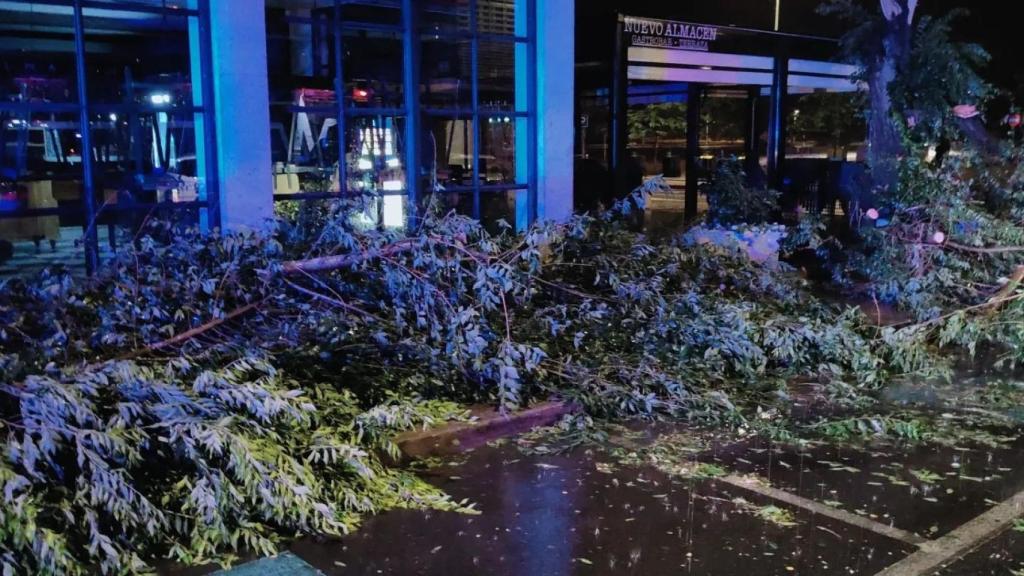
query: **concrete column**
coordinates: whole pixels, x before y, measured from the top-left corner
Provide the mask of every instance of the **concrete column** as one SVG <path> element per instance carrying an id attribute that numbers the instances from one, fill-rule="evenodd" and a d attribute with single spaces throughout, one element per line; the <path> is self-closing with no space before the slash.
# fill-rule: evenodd
<path id="1" fill-rule="evenodd" d="M 560 221 L 568 219 L 573 213 L 574 129 L 574 79 L 575 73 L 574 50 L 574 2 L 565 0 L 536 0 L 537 12 L 537 63 L 536 67 L 537 89 L 537 145 L 538 219 Z"/>
<path id="2" fill-rule="evenodd" d="M 221 224 L 225 230 L 264 229 L 273 215 L 272 164 L 271 157 L 268 77 L 265 18 L 265 0 L 215 0 L 210 2 L 211 46 L 215 112 Z"/>

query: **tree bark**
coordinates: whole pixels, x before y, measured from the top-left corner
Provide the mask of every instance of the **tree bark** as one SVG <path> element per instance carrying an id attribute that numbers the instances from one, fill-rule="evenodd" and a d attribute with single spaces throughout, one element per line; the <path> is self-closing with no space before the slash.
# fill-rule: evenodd
<path id="1" fill-rule="evenodd" d="M 868 75 L 870 107 L 868 160 L 871 168 L 874 187 L 881 190 L 891 190 L 898 182 L 898 159 L 904 152 L 898 131 L 892 117 L 893 109 L 889 86 L 908 65 L 911 49 L 912 24 L 918 0 L 880 0 L 882 12 L 886 22 L 880 54 L 868 69 Z"/>

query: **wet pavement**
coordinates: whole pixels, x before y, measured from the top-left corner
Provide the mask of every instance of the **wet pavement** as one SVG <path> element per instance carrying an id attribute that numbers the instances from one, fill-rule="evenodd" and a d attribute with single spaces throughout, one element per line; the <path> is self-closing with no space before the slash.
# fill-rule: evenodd
<path id="1" fill-rule="evenodd" d="M 468 498 L 477 503 L 481 516 L 396 510 L 367 520 L 359 532 L 341 541 L 297 543 L 291 550 L 326 574 L 455 575 L 696 574 L 706 575 L 873 574 L 911 551 L 913 547 L 837 521 L 791 509 L 795 526 L 783 526 L 757 515 L 770 502 L 714 480 L 674 479 L 652 468 L 611 466 L 605 458 L 580 450 L 564 455 L 523 456 L 514 446 L 479 448 L 463 464 L 432 469 L 430 479 L 457 499 Z"/>
<path id="2" fill-rule="evenodd" d="M 989 543 L 966 555 L 949 566 L 935 573 L 935 576 L 1013 576 L 1019 574 L 1024 574 L 1024 533 L 1010 530 Z"/>
<path id="3" fill-rule="evenodd" d="M 560 451 L 543 436 L 484 446 L 421 474 L 456 499 L 474 502 L 480 515 L 399 510 L 367 518 L 358 532 L 341 539 L 304 539 L 292 544 L 290 551 L 312 568 L 331 575 L 498 575 L 519 576 L 692 574 L 709 576 L 812 575 L 872 576 L 919 550 L 916 544 L 948 534 L 957 539 L 961 526 L 1024 489 L 1024 438 L 1006 439 L 1000 445 L 952 445 L 873 442 L 869 445 L 810 443 L 797 448 L 756 438 L 734 439 L 678 427 L 642 425 L 631 429 L 616 428 L 604 442 Z M 1024 575 L 1024 532 L 1009 530 L 964 553 L 934 574 L 912 572 L 916 576 Z"/>
<path id="4" fill-rule="evenodd" d="M 700 458 L 742 474 L 755 473 L 769 481 L 771 485 L 812 500 L 841 508 L 886 524 L 909 531 L 930 539 L 946 534 L 1001 501 L 1024 489 L 1024 439 L 1018 439 L 1006 447 L 950 447 L 931 445 L 856 447 L 820 445 L 800 449 L 756 440 L 711 451 Z"/>

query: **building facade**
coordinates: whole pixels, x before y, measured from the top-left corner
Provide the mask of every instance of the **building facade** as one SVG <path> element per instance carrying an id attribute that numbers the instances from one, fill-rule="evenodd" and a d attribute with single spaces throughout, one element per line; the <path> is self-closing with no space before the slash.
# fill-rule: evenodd
<path id="1" fill-rule="evenodd" d="M 144 221 L 157 217 L 208 228 L 263 229 L 274 216 L 275 202 L 300 202 L 357 195 L 374 198 L 366 217 L 373 226 L 403 226 L 427 209 L 453 209 L 491 222 L 502 219 L 521 229 L 536 219 L 563 219 L 571 213 L 573 181 L 573 1 L 558 0 L 4 0 L 0 12 L 0 273 L 55 264 L 83 265 L 89 271 L 134 238 Z"/>

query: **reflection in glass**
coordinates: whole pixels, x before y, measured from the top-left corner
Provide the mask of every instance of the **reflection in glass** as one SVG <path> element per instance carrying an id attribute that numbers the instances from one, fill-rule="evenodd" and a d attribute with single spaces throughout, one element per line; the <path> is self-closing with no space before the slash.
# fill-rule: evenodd
<path id="1" fill-rule="evenodd" d="M 428 190 L 435 186 L 447 189 L 473 186 L 473 181 L 474 125 L 471 119 L 455 117 L 431 117 L 424 120 L 424 129 L 429 133 L 423 156 L 427 159 L 426 172 L 429 176 Z"/>
<path id="2" fill-rule="evenodd" d="M 1 2 L 0 7 L 0 102 L 68 103 L 77 101 L 77 84 L 75 76 L 75 49 L 71 7 L 9 2 Z"/>
<path id="3" fill-rule="evenodd" d="M 451 108 L 469 110 L 472 106 L 471 43 L 467 40 L 436 39 L 432 37 L 423 37 L 421 47 L 421 78 L 422 84 L 420 100 L 422 105 L 429 108 Z"/>
<path id="4" fill-rule="evenodd" d="M 403 41 L 401 33 L 389 32 L 375 32 L 363 30 L 344 30 L 343 37 L 345 96 L 349 107 L 398 108 L 404 106 L 403 71 Z"/>
<path id="5" fill-rule="evenodd" d="M 201 99 L 193 94 L 192 71 L 193 62 L 191 50 L 189 18 L 184 16 L 90 8 L 85 8 L 84 15 L 88 94 L 91 104 L 129 104 L 159 107 L 188 106 Z"/>
<path id="6" fill-rule="evenodd" d="M 466 32 L 470 31 L 470 0 L 429 0 L 422 3 L 421 12 L 419 16 L 422 29 L 424 33 L 433 34 L 449 34 Z"/>
<path id="7" fill-rule="evenodd" d="M 81 137 L 77 113 L 63 114 L 48 113 L 16 114 L 0 111 L 0 274 L 16 269 L 25 270 L 29 264 L 34 269 L 43 267 L 46 262 L 60 263 L 67 259 L 81 263 L 81 249 L 75 254 L 75 241 L 81 238 L 81 227 L 84 223 L 81 216 L 82 152 L 80 147 Z"/>
<path id="8" fill-rule="evenodd" d="M 480 170 L 484 184 L 489 185 L 514 183 L 516 179 L 515 147 L 516 119 L 507 115 L 486 117 L 481 123 L 481 137 Z"/>
<path id="9" fill-rule="evenodd" d="M 512 42 L 483 41 L 479 42 L 479 72 L 480 106 L 487 109 L 513 110 L 516 106 L 516 89 L 515 76 L 516 44 Z"/>

